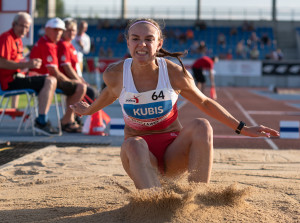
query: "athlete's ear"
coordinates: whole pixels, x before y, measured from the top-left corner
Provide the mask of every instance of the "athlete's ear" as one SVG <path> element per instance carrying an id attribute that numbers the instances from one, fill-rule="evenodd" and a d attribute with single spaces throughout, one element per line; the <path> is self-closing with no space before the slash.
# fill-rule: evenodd
<path id="1" fill-rule="evenodd" d="M 158 52 L 162 47 L 163 45 L 163 39 L 161 39 L 157 41 L 159 41 L 159 43 L 157 49 Z"/>

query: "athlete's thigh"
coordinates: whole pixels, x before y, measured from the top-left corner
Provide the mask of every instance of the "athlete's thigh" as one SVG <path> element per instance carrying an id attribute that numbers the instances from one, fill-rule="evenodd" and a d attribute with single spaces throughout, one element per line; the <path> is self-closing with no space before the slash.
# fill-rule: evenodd
<path id="1" fill-rule="evenodd" d="M 192 139 L 188 130 L 187 132 L 185 128 L 183 128 L 179 135 L 168 147 L 165 154 L 164 159 L 165 161 L 166 175 L 172 175 L 186 171 L 188 167 L 189 156 L 189 152 L 192 140 Z"/>

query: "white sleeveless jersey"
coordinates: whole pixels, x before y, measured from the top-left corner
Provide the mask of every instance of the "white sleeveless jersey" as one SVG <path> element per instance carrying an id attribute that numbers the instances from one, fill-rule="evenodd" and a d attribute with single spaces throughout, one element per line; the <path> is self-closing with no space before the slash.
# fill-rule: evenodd
<path id="1" fill-rule="evenodd" d="M 130 127 L 137 130 L 159 130 L 165 128 L 177 119 L 178 115 L 177 106 L 177 102 L 178 96 L 172 87 L 170 83 L 166 62 L 164 58 L 157 58 L 157 62 L 159 67 L 159 72 L 158 83 L 156 88 L 157 89 L 139 93 L 136 89 L 133 79 L 131 69 L 132 59 L 131 58 L 124 60 L 123 71 L 123 88 L 119 98 L 119 101 L 121 105 L 125 123 Z"/>

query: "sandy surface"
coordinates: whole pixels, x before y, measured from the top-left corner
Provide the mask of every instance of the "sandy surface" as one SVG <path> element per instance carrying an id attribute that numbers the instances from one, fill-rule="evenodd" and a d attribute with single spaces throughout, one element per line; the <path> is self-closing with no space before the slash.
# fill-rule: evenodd
<path id="1" fill-rule="evenodd" d="M 95 147 L 85 148 L 73 147 L 59 148 L 51 146 L 0 167 L 0 222 L 81 222 L 207 222 L 300 222 L 300 151 L 294 150 L 283 150 L 279 151 L 265 150 L 242 150 L 216 149 L 211 184 L 188 184 L 186 175 L 172 181 L 165 180 L 161 191 L 155 191 L 149 190 L 137 191 L 132 182 L 123 169 L 120 160 L 118 147 Z"/>

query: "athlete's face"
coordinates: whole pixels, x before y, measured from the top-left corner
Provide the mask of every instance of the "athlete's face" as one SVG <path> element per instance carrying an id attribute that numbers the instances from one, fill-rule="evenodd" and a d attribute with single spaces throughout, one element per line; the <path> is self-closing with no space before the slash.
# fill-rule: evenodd
<path id="1" fill-rule="evenodd" d="M 21 17 L 20 17 L 19 21 L 15 23 L 13 23 L 13 30 L 16 36 L 22 38 L 25 36 L 26 36 L 30 29 L 31 24 L 31 20 L 26 20 L 25 18 Z"/>
<path id="2" fill-rule="evenodd" d="M 130 29 L 128 33 L 127 45 L 131 55 L 133 59 L 137 60 L 141 63 L 152 61 L 155 59 L 155 55 L 156 53 L 162 46 L 163 41 L 159 38 L 159 32 L 156 28 L 149 24 L 145 23 L 140 23 L 135 25 L 131 28 Z"/>

